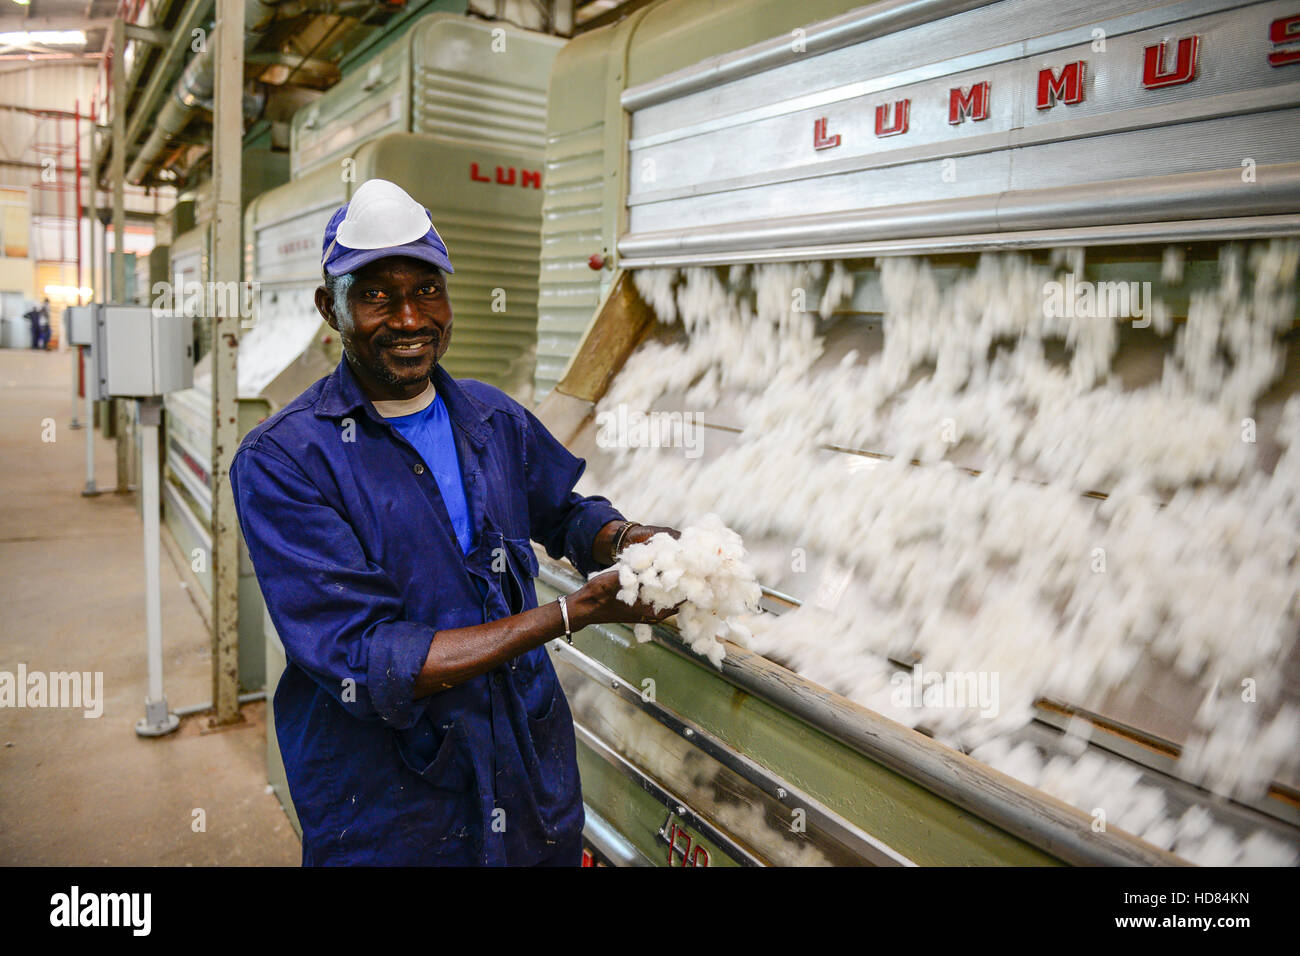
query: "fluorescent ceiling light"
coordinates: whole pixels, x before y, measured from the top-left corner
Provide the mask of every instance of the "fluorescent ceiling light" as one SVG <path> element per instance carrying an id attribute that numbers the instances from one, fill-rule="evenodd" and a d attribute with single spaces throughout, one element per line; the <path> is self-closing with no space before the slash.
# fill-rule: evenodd
<path id="1" fill-rule="evenodd" d="M 80 30 L 70 30 L 62 31 L 51 30 L 47 31 L 28 31 L 0 33 L 0 45 L 27 45 L 31 44 L 46 45 L 84 45 L 86 41 L 85 32 Z"/>

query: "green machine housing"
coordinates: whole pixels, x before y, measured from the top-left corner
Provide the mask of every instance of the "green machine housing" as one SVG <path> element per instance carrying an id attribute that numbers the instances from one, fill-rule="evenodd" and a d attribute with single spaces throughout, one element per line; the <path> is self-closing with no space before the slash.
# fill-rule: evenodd
<path id="1" fill-rule="evenodd" d="M 569 42 L 556 61 L 549 92 L 536 373 L 539 417 L 599 476 L 601 454 L 593 437 L 593 407 L 640 341 L 665 331 L 633 286 L 632 269 L 840 259 L 859 282 L 846 316 L 879 315 L 883 307 L 876 256 L 931 254 L 940 270 L 969 269 L 979 251 L 1088 245 L 1089 278 L 1152 281 L 1177 315 L 1186 315 L 1188 291 L 1161 285 L 1161 252 L 1169 242 L 1192 243 L 1187 286 L 1214 285 L 1217 242 L 1300 235 L 1300 140 L 1275 135 L 1297 119 L 1282 76 L 1264 63 L 1272 5 L 1251 8 L 1248 27 L 1232 3 L 1195 4 L 1196 25 L 1173 25 L 1155 2 L 1107 2 L 1086 8 L 1027 0 L 948 0 L 863 4 L 847 0 L 661 0 Z M 657 626 L 651 643 L 637 644 L 628 628 L 601 625 L 550 647 L 575 713 L 589 844 L 606 862 L 622 865 L 1003 864 L 1170 865 L 1186 861 L 1117 829 L 1097 834 L 1088 815 L 734 645 L 719 670 L 688 651 L 672 628 Z M 973 68 L 999 70 L 996 90 L 1023 89 L 1037 56 L 1088 42 L 1101 26 L 1115 51 L 1104 65 L 1089 64 L 1088 110 L 1035 115 L 1002 131 L 989 124 L 948 125 L 948 87 L 977 81 Z M 1172 32 L 1197 31 L 1224 44 L 1255 42 L 1209 85 L 1168 94 L 1176 105 L 1149 107 L 1140 97 L 1142 47 Z M 1259 805 L 1224 809 L 1297 845 L 1296 781 L 1279 781 Z M 1091 742 L 1160 776 L 1173 762 L 1120 720 L 1094 728 Z M 872 140 L 869 109 L 898 87 L 915 91 L 911 137 Z M 581 578 L 540 551 L 539 600 L 579 588 Z M 829 115 L 838 129 L 863 131 L 837 152 L 813 145 L 817 118 Z M 1268 193 L 1239 188 L 1239 158 L 1250 151 L 1268 174 Z M 1207 123 L 1203 150 L 1170 149 L 1166 144 L 1197 123 Z M 1048 736 L 1062 728 L 1061 714 L 1044 709 L 1031 729 Z M 941 176 L 943 159 L 956 155 L 963 173 L 952 185 Z M 1132 86 L 1121 115 L 1105 99 Z M 1282 399 L 1300 382 L 1292 359 Z M 783 595 L 769 592 L 764 608 L 778 610 Z M 1239 99 L 1217 98 L 1220 82 Z"/>

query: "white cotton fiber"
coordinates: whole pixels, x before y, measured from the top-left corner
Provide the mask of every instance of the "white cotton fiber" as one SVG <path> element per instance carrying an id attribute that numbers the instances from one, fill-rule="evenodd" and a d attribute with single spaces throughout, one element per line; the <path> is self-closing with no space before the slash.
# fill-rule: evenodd
<path id="1" fill-rule="evenodd" d="M 1216 794 L 1253 798 L 1295 766 L 1299 716 L 1242 700 L 1243 678 L 1252 680 L 1259 701 L 1275 701 L 1300 627 L 1300 395 L 1289 400 L 1275 431 L 1257 408 L 1281 377 L 1294 314 L 1300 243 L 1289 240 L 1222 252 L 1218 286 L 1193 289 L 1186 322 L 1175 326 L 1160 301 L 1150 303 L 1151 333 L 1170 340 L 1160 380 L 1136 387 L 1121 381 L 1115 363 L 1125 319 L 1045 315 L 1044 291 L 1061 273 L 1022 254 L 982 255 L 974 268 L 936 268 L 920 258 L 888 257 L 878 263 L 881 345 L 868 338 L 832 363 L 817 312 L 845 325 L 862 320 L 843 308 L 855 300 L 854 275 L 841 264 L 788 263 L 638 274 L 637 287 L 687 333 L 684 342 L 645 344 L 625 365 L 601 404 L 648 408 L 664 395 L 680 395 L 706 418 L 719 398 L 739 430 L 698 460 L 631 447 L 615 448 L 602 492 L 628 511 L 676 520 L 707 509 L 763 547 L 763 581 L 804 601 L 803 606 L 752 628 L 751 649 L 866 707 L 965 750 L 1003 740 L 1033 719 L 1040 698 L 1084 706 L 1133 690 L 1154 670 L 1178 676 L 1191 692 L 1226 706 L 1191 728 L 1178 772 Z M 1197 861 L 1243 859 L 1242 837 L 1217 827 L 1193 834 L 1198 817 L 1176 822 L 1122 773 L 1101 772 L 1092 761 L 1031 768 L 1029 755 L 1016 749 L 1013 761 L 1037 785 L 1069 795 L 1086 812 L 1105 804 L 1111 820 Z M 890 684 L 899 667 L 890 661 L 921 661 L 926 672 L 998 676 L 997 713 L 967 704 L 915 705 Z M 845 586 L 828 589 L 790 570 L 792 549 L 849 572 Z M 622 584 L 629 594 L 667 585 L 652 556 Z M 691 642 L 717 655 L 711 620 L 696 618 Z M 1063 250 L 1053 260 L 1083 277 L 1082 250 Z M 1162 263 L 1167 282 L 1184 270 L 1173 252 Z M 1263 839 L 1252 845 L 1257 858 L 1275 858 Z M 1269 462 L 1269 440 L 1284 450 L 1276 465 Z"/>
<path id="2" fill-rule="evenodd" d="M 686 602 L 677 612 L 679 630 L 693 651 L 708 658 L 717 667 L 725 657 L 724 639 L 743 642 L 749 637 L 749 629 L 736 618 L 757 611 L 762 592 L 746 559 L 741 537 L 726 527 L 716 515 L 710 514 L 682 529 L 680 540 L 662 532 L 644 542 L 625 547 L 616 566 L 622 586 L 617 597 L 630 605 L 638 601 L 651 604 L 657 612 Z M 638 641 L 648 641 L 651 635 L 650 626 L 638 624 L 633 627 Z"/>

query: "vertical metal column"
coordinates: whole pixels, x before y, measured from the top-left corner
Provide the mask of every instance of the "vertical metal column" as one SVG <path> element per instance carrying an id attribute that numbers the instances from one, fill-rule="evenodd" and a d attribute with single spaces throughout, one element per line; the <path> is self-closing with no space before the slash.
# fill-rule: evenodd
<path id="1" fill-rule="evenodd" d="M 83 286 L 82 249 L 82 221 L 83 217 L 82 196 L 82 183 L 80 137 L 80 102 L 79 98 L 74 101 L 74 162 L 75 198 L 76 206 L 74 211 L 76 224 L 76 277 L 77 293 L 76 300 L 78 305 L 84 304 L 80 290 Z M 93 116 L 91 126 L 92 145 L 93 149 Z"/>
<path id="2" fill-rule="evenodd" d="M 211 466 L 212 473 L 213 665 L 214 723 L 225 724 L 242 720 L 238 707 L 238 528 L 228 470 L 238 444 L 237 355 L 240 318 L 236 315 L 211 315 L 213 416 Z M 213 259 L 209 277 L 214 282 L 238 282 L 241 278 L 241 224 L 240 205 L 243 126 L 244 4 L 236 1 L 219 4 L 215 38 L 214 143 L 212 162 L 215 206 Z"/>
<path id="3" fill-rule="evenodd" d="M 574 0 L 554 0 L 552 7 L 552 28 L 555 34 L 566 38 L 573 36 L 574 18 Z"/>
<path id="4" fill-rule="evenodd" d="M 113 225 L 115 241 L 112 271 L 112 301 L 125 304 L 124 202 L 126 141 L 125 136 L 126 82 L 124 56 L 125 38 L 125 21 L 117 16 L 112 25 L 112 156 L 110 175 L 113 189 Z M 127 403 L 122 400 L 113 400 L 116 419 L 116 437 L 117 493 L 125 493 L 131 489 L 130 469 L 132 430 L 129 426 Z"/>
<path id="5" fill-rule="evenodd" d="M 109 267 L 107 247 L 108 228 L 111 221 L 111 211 L 109 207 L 99 208 L 96 200 L 97 219 L 99 227 L 97 240 L 92 234 L 93 252 L 97 266 L 98 283 L 95 288 L 95 298 L 98 303 L 105 304 L 111 300 L 109 285 Z M 114 438 L 116 434 L 116 420 L 114 416 L 115 402 L 111 399 L 101 397 L 98 401 L 98 425 L 103 438 Z M 102 139 L 111 136 L 111 125 L 97 125 L 97 131 Z M 100 166 L 96 164 L 96 177 L 98 178 Z"/>
<path id="6" fill-rule="evenodd" d="M 91 304 L 103 299 L 96 265 L 97 247 L 96 237 L 97 215 L 97 186 L 98 182 L 96 105 L 92 99 L 89 129 L 89 155 L 87 214 L 89 230 L 89 277 L 92 294 L 90 298 Z M 92 353 L 90 347 L 76 346 L 84 366 L 83 385 L 84 391 L 86 443 L 86 483 L 82 492 L 83 496 L 95 496 L 100 493 L 96 486 L 94 466 L 94 444 L 95 440 L 93 395 L 95 390 L 91 379 L 98 373 L 91 362 Z"/>
<path id="7" fill-rule="evenodd" d="M 82 269 L 81 243 L 83 210 L 82 206 L 80 132 L 80 102 L 78 98 L 74 102 L 74 209 L 76 244 L 75 248 L 76 262 L 76 305 L 83 305 L 83 300 L 80 290 L 83 278 Z M 82 381 L 83 352 L 80 347 L 70 345 L 67 341 L 68 324 L 67 313 L 65 307 L 63 338 L 72 359 L 72 419 L 68 427 L 74 431 L 83 427 L 78 418 L 79 404 Z"/>
<path id="8" fill-rule="evenodd" d="M 163 660 L 161 616 L 160 554 L 160 522 L 159 433 L 162 405 L 161 398 L 154 397 L 138 400 L 138 416 L 142 432 L 143 458 L 141 487 L 143 519 L 143 537 L 145 564 L 146 634 L 148 673 L 148 690 L 145 705 L 145 716 L 135 723 L 136 734 L 148 737 L 162 736 L 177 730 L 180 718 L 169 710 L 163 686 Z"/>

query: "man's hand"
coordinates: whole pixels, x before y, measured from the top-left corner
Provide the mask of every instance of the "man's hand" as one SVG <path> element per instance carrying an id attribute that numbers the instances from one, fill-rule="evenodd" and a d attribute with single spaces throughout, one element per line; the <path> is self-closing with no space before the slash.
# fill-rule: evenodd
<path id="1" fill-rule="evenodd" d="M 666 533 L 675 539 L 680 539 L 682 532 L 670 527 L 636 525 L 629 530 L 624 537 L 622 546 L 625 550 L 628 545 L 645 542 L 658 533 Z"/>
<path id="2" fill-rule="evenodd" d="M 414 697 L 420 698 L 446 690 L 502 664 L 514 657 L 565 633 L 559 602 L 552 602 L 518 614 L 477 625 L 438 631 L 434 636 L 424 665 L 415 682 Z M 676 607 L 656 612 L 651 605 L 638 602 L 630 606 L 617 598 L 620 586 L 618 573 L 610 571 L 598 575 L 566 598 L 571 632 L 576 632 L 592 624 L 611 623 L 659 623 L 676 612 Z"/>
<path id="3" fill-rule="evenodd" d="M 591 624 L 608 623 L 658 623 L 673 615 L 680 605 L 656 612 L 651 604 L 638 601 L 630 606 L 616 596 L 621 587 L 618 572 L 610 571 L 595 576 L 576 592 L 568 597 L 573 630 L 576 631 Z"/>
<path id="4" fill-rule="evenodd" d="M 613 552 L 613 543 L 623 522 L 611 521 L 602 527 L 593 542 L 592 555 L 598 564 L 607 568 L 616 562 L 617 556 Z M 667 533 L 676 539 L 682 535 L 679 531 L 670 527 L 641 525 L 637 524 L 627 530 L 621 543 L 621 549 L 625 549 L 629 544 L 643 543 L 658 533 Z"/>

